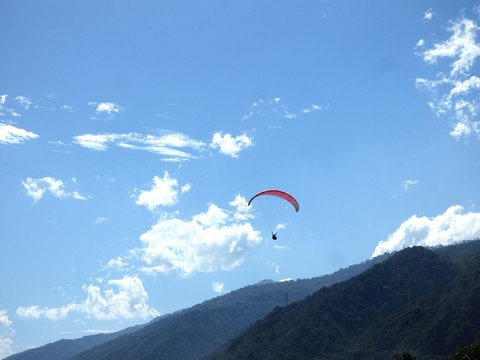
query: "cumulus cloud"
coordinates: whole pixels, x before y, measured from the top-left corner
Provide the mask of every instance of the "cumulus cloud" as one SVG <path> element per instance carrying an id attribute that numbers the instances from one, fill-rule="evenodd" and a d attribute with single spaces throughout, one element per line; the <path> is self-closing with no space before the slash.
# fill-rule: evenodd
<path id="1" fill-rule="evenodd" d="M 228 133 L 224 135 L 220 132 L 216 132 L 213 136 L 210 146 L 214 149 L 217 149 L 220 153 L 234 157 L 238 157 L 239 152 L 253 145 L 252 139 L 245 134 L 240 135 L 235 137 Z"/>
<path id="2" fill-rule="evenodd" d="M 0 123 L 0 144 L 20 144 L 26 141 L 38 138 L 39 135 L 29 131 L 6 124 Z"/>
<path id="3" fill-rule="evenodd" d="M 142 270 L 148 273 L 178 271 L 182 276 L 187 276 L 194 272 L 211 272 L 219 269 L 228 270 L 240 265 L 243 261 L 248 250 L 258 245 L 262 239 L 260 233 L 254 229 L 250 223 L 239 221 L 232 212 L 223 209 L 214 204 L 210 204 L 206 212 L 198 214 L 187 220 L 174 217 L 161 219 L 140 237 L 143 247 L 136 250 L 137 254 L 146 264 Z"/>
<path id="4" fill-rule="evenodd" d="M 435 64 L 442 69 L 443 63 L 439 65 L 439 60 L 446 60 L 448 71 L 439 70 L 435 79 L 429 79 L 417 78 L 416 83 L 417 87 L 429 90 L 434 98 L 429 103 L 430 108 L 439 116 L 445 115 L 452 119 L 452 128 L 450 135 L 457 140 L 467 136 L 474 135 L 480 138 L 480 122 L 478 118 L 480 107 L 478 99 L 480 92 L 480 79 L 475 75 L 471 74 L 474 65 L 480 54 L 480 44 L 477 39 L 477 35 L 480 30 L 479 25 L 473 20 L 463 17 L 458 20 L 450 22 L 448 29 L 450 35 L 448 39 L 425 49 L 420 54 L 425 62 L 431 64 Z"/>
<path id="5" fill-rule="evenodd" d="M 253 218 L 253 216 L 250 212 L 252 208 L 248 206 L 248 203 L 246 199 L 242 196 L 241 195 L 237 195 L 233 201 L 229 202 L 229 205 L 235 208 L 236 212 L 235 210 L 234 216 L 236 220 L 240 220 L 241 221 Z"/>
<path id="6" fill-rule="evenodd" d="M 13 341 L 9 338 L 0 338 L 0 359 L 2 359 L 13 354 L 13 348 L 12 350 Z"/>
<path id="7" fill-rule="evenodd" d="M 27 307 L 19 307 L 16 312 L 19 317 L 23 319 L 37 319 L 44 318 L 53 321 L 63 319 L 73 312 L 83 313 L 96 319 L 101 320 L 131 319 L 138 318 L 146 319 L 160 315 L 158 311 L 147 304 L 148 299 L 148 295 L 144 288 L 142 281 L 136 276 L 126 276 L 120 279 L 113 279 L 108 282 L 108 288 L 104 291 L 97 285 L 84 286 L 84 290 L 87 294 L 86 300 L 81 303 L 74 303 L 55 308 L 43 308 L 35 305 Z"/>
<path id="8" fill-rule="evenodd" d="M 168 131 L 163 131 L 161 134 L 147 135 L 135 133 L 119 134 L 108 133 L 100 134 L 89 134 L 79 135 L 74 137 L 74 142 L 81 146 L 92 150 L 101 151 L 106 151 L 112 146 L 134 150 L 140 150 L 162 155 L 164 160 L 169 161 L 177 161 L 193 159 L 197 157 L 183 149 L 191 149 L 197 152 L 203 150 L 205 144 L 200 141 L 192 139 L 185 134 Z"/>
<path id="9" fill-rule="evenodd" d="M 219 293 L 219 294 L 223 292 L 224 288 L 224 283 L 220 282 L 212 282 L 212 289 L 215 293 Z"/>
<path id="10" fill-rule="evenodd" d="M 399 228 L 393 233 L 388 236 L 387 240 L 380 241 L 373 252 L 372 257 L 380 255 L 384 253 L 400 250 L 407 247 L 416 246 L 426 246 L 447 245 L 466 240 L 472 240 L 480 237 L 480 213 L 464 213 L 463 206 L 455 205 L 446 210 L 443 214 L 430 218 L 424 216 L 420 217 L 414 215 L 401 224 Z"/>
<path id="11" fill-rule="evenodd" d="M 9 318 L 7 312 L 3 310 L 0 310 L 0 359 L 2 359 L 12 354 L 13 354 L 12 346 L 13 342 L 10 337 L 13 336 L 13 331 L 11 328 L 12 322 Z"/>
<path id="12" fill-rule="evenodd" d="M 95 106 L 96 110 L 96 113 L 99 114 L 105 115 L 109 117 L 122 113 L 125 111 L 125 107 L 119 105 L 113 102 L 89 102 L 88 104 L 91 106 Z"/>
<path id="13" fill-rule="evenodd" d="M 146 206 L 150 211 L 154 211 L 159 207 L 169 207 L 175 205 L 178 201 L 178 195 L 179 191 L 178 186 L 178 180 L 171 177 L 167 171 L 165 171 L 162 179 L 154 175 L 152 187 L 148 190 L 141 190 L 136 200 L 136 205 Z M 188 191 L 189 187 L 188 184 L 183 186 L 180 190 L 182 193 Z"/>
<path id="14" fill-rule="evenodd" d="M 86 200 L 88 197 L 81 195 L 78 191 L 72 190 L 74 191 L 68 190 L 66 184 L 61 180 L 50 177 L 46 177 L 35 179 L 27 177 L 22 183 L 26 191 L 27 195 L 36 201 L 40 200 L 46 193 L 48 193 L 57 198 L 63 199 L 68 198 L 72 198 L 78 200 Z M 73 179 L 72 182 L 76 184 L 76 180 Z"/>

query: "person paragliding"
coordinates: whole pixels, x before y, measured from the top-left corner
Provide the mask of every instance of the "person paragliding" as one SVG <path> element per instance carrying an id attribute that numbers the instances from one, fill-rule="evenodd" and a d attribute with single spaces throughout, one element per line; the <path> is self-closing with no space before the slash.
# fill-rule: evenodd
<path id="1" fill-rule="evenodd" d="M 300 209 L 300 207 L 298 201 L 291 195 L 283 191 L 279 190 L 266 190 L 256 194 L 249 200 L 248 205 L 249 206 L 251 205 L 252 201 L 256 198 L 260 196 L 267 195 L 278 197 L 289 202 L 294 208 L 297 213 Z M 277 240 L 277 233 L 272 232 L 272 240 Z"/>

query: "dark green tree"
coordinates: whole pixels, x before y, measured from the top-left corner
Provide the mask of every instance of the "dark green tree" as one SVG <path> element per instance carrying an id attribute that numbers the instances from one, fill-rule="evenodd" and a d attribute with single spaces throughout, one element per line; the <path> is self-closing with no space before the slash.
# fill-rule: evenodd
<path id="1" fill-rule="evenodd" d="M 408 352 L 404 352 L 400 355 L 395 355 L 394 358 L 396 360 L 413 360 L 417 359 L 410 353 Z"/>
<path id="2" fill-rule="evenodd" d="M 472 344 L 471 345 L 459 348 L 455 354 L 448 359 L 451 360 L 480 360 L 480 339 L 477 340 L 477 341 Z"/>

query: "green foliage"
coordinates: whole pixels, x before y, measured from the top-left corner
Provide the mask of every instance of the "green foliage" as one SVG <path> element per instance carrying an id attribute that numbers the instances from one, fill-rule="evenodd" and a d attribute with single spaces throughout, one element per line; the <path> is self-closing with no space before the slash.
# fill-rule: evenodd
<path id="1" fill-rule="evenodd" d="M 384 262 L 347 281 L 320 290 L 303 300 L 282 308 L 276 309 L 263 320 L 257 323 L 210 358 L 215 359 L 328 359 L 386 359 L 400 353 L 400 359 L 412 358 L 410 353 L 402 353 L 403 349 L 411 349 L 421 359 L 444 359 L 458 347 L 473 341 L 472 337 L 480 335 L 480 314 L 478 304 L 480 296 L 480 255 L 469 259 L 462 255 L 463 261 L 457 264 L 459 257 L 455 257 L 453 262 L 448 259 L 448 249 L 442 249 L 442 254 L 421 248 L 410 248 L 395 254 Z"/>
<path id="2" fill-rule="evenodd" d="M 396 360 L 413 360 L 417 359 L 410 353 L 408 352 L 404 352 L 400 355 L 395 355 L 394 358 Z"/>
<path id="3" fill-rule="evenodd" d="M 449 360 L 480 360 L 480 337 L 477 341 L 472 344 L 468 346 L 460 347 L 462 348 L 458 349 L 456 353 L 450 357 L 449 356 Z"/>

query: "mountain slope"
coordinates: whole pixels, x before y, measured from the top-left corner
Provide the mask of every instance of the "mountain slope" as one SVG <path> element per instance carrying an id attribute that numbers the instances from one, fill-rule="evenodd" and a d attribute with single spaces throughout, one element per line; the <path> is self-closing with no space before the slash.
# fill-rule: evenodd
<path id="1" fill-rule="evenodd" d="M 392 314 L 400 312 L 410 304 L 424 296 L 444 289 L 457 275 L 459 271 L 450 260 L 444 258 L 427 249 L 417 247 L 406 249 L 393 255 L 384 262 L 345 282 L 321 289 L 306 299 L 282 308 L 277 308 L 263 320 L 258 322 L 210 359 L 347 359 L 351 358 L 374 359 L 376 348 L 355 349 L 356 339 L 377 326 Z"/>
<path id="2" fill-rule="evenodd" d="M 115 333 L 90 335 L 77 339 L 63 339 L 46 345 L 9 356 L 4 360 L 64 360 L 76 354 L 84 351 L 102 343 L 109 341 L 119 336 L 139 330 L 142 326 L 134 326 Z"/>
<path id="3" fill-rule="evenodd" d="M 419 358 L 437 357 L 441 360 L 445 355 L 454 353 L 456 349 L 474 342 L 480 335 L 480 252 L 465 261 L 462 265 L 463 270 L 455 279 L 442 290 L 423 297 L 402 311 L 387 319 L 374 330 L 359 339 L 360 348 L 368 346 L 376 348 L 378 353 L 386 354 L 391 349 L 403 349 L 407 348 L 414 349 Z"/>
<path id="4" fill-rule="evenodd" d="M 217 349 L 227 341 L 240 333 L 253 323 L 267 315 L 275 307 L 284 305 L 303 298 L 321 288 L 357 275 L 375 264 L 384 260 L 389 255 L 385 255 L 322 277 L 280 283 L 270 282 L 249 286 L 205 302 L 186 310 L 175 313 L 156 322 L 133 334 L 121 337 L 93 348 L 72 358 L 76 360 L 107 359 L 151 359 L 188 360 L 198 359 Z"/>

